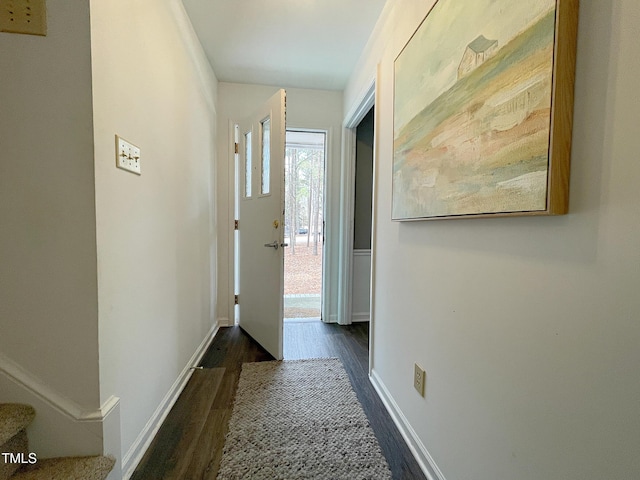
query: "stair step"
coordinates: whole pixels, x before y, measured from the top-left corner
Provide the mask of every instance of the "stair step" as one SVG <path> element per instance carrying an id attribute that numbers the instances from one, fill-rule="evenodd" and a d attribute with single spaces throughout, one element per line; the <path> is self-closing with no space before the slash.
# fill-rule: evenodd
<path id="1" fill-rule="evenodd" d="M 33 465 L 27 465 L 21 468 L 10 480 L 105 480 L 114 465 L 115 461 L 112 457 L 98 456 L 91 457 L 68 457 L 48 459 L 38 459 L 37 463 Z"/>
<path id="2" fill-rule="evenodd" d="M 21 430 L 9 440 L 2 445 L 0 445 L 0 451 L 4 454 L 12 454 L 14 458 L 18 458 L 18 454 L 24 457 L 28 456 L 28 438 L 25 430 Z M 4 455 L 0 460 L 0 480 L 6 480 L 10 478 L 12 474 L 16 472 L 21 465 L 18 463 L 11 463 L 11 460 L 5 461 Z"/>
<path id="3" fill-rule="evenodd" d="M 2 446 L 15 435 L 29 425 L 35 416 L 35 410 L 30 405 L 14 404 L 0 404 L 0 446 Z"/>

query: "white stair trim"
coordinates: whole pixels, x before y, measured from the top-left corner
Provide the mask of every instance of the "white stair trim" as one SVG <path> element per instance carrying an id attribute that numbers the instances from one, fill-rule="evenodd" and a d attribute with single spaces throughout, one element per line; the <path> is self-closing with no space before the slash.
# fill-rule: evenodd
<path id="1" fill-rule="evenodd" d="M 0 353 L 0 372 L 32 394 L 45 402 L 54 409 L 77 422 L 99 422 L 118 404 L 119 398 L 112 396 L 102 405 L 97 409 L 88 409 L 61 394 L 51 387 L 38 377 L 25 369 L 4 354 Z"/>
<path id="2" fill-rule="evenodd" d="M 374 369 L 369 377 L 370 380 L 395 424 L 400 432 L 418 464 L 428 480 L 446 480 L 443 474 L 413 429 L 386 387 Z"/>

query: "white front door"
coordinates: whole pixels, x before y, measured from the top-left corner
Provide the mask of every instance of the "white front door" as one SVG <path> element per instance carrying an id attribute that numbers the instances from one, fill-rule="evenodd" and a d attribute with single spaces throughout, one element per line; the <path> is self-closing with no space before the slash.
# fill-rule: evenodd
<path id="1" fill-rule="evenodd" d="M 284 267 L 284 167 L 285 145 L 285 90 L 280 90 L 249 118 L 239 124 L 239 150 L 238 215 L 238 289 L 239 325 L 274 357 L 279 360 L 283 358 L 283 289 Z"/>

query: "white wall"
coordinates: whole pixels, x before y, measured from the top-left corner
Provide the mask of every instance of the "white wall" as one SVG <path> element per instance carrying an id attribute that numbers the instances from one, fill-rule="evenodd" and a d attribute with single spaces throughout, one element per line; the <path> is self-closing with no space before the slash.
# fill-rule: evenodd
<path id="1" fill-rule="evenodd" d="M 215 258 L 213 164 L 215 153 L 215 91 L 217 82 L 194 37 L 179 0 L 102 1 L 91 1 L 96 204 L 100 335 L 100 389 L 103 402 L 112 394 L 121 397 L 122 452 L 127 462 L 147 432 L 145 426 L 180 377 L 215 321 Z M 140 147 L 142 176 L 138 176 L 115 168 L 114 137 L 116 133 Z"/>
<path id="2" fill-rule="evenodd" d="M 218 217 L 219 246 L 218 253 L 218 310 L 221 322 L 233 321 L 233 310 L 230 300 L 233 293 L 229 287 L 233 275 L 231 234 L 233 199 L 233 159 L 229 151 L 229 120 L 239 121 L 250 115 L 263 103 L 279 89 L 271 86 L 237 84 L 220 82 L 218 86 L 218 161 L 217 165 Z M 300 128 L 328 130 L 328 145 L 326 178 L 333 178 L 333 189 L 326 192 L 327 204 L 325 238 L 325 262 L 337 261 L 337 247 L 331 248 L 337 242 L 338 234 L 336 225 L 338 214 L 340 192 L 339 187 L 342 110 L 342 92 L 298 89 L 287 88 L 287 111 L 286 116 L 287 128 Z M 335 299 L 327 305 L 330 319 L 334 322 L 337 315 L 337 279 L 338 273 L 335 269 L 328 274 L 327 282 L 330 292 L 324 292 L 325 298 Z"/>
<path id="3" fill-rule="evenodd" d="M 46 37 L 0 33 L 0 352 L 24 369 L 25 375 L 88 410 L 99 408 L 98 359 L 98 327 L 93 147 L 89 13 L 89 2 L 48 1 L 48 33 Z"/>
<path id="4" fill-rule="evenodd" d="M 354 322 L 359 321 L 370 321 L 370 297 L 371 291 L 370 287 L 371 281 L 371 249 L 352 250 L 352 291 L 351 316 L 350 321 Z"/>
<path id="5" fill-rule="evenodd" d="M 374 278 L 373 373 L 420 447 L 425 447 L 447 480 L 546 479 L 628 479 L 640 477 L 640 414 L 640 321 L 640 267 L 640 192 L 638 188 L 640 139 L 637 128 L 640 99 L 636 91 L 640 73 L 636 30 L 640 17 L 640 4 L 634 0 L 611 2 L 582 0 L 580 14 L 569 216 L 554 217 L 478 219 L 406 223 L 391 222 L 393 60 L 434 2 L 399 0 L 389 7 L 345 92 L 345 112 L 350 110 L 380 61 L 377 132 Z M 427 371 L 426 399 L 412 389 L 413 362 L 419 362 Z"/>

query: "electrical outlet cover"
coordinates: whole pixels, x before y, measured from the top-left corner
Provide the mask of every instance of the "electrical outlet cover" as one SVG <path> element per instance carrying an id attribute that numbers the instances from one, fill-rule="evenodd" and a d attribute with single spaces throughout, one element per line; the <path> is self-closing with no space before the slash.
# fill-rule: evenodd
<path id="1" fill-rule="evenodd" d="M 426 374 L 425 370 L 416 363 L 414 366 L 414 387 L 419 394 L 424 397 L 425 396 L 425 392 Z"/>

